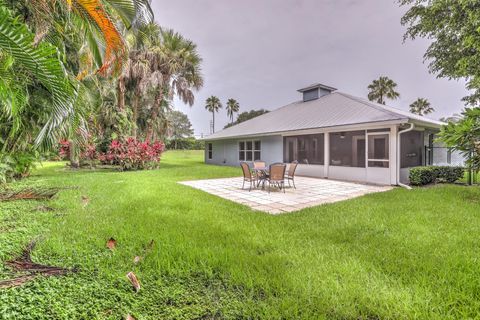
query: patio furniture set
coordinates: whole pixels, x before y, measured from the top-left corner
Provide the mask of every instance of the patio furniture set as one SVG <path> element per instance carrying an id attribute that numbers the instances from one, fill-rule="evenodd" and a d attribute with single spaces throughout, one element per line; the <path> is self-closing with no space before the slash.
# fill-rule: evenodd
<path id="1" fill-rule="evenodd" d="M 245 182 L 249 182 L 249 192 L 252 188 L 257 188 L 261 185 L 263 191 L 268 182 L 268 192 L 270 193 L 272 185 L 277 187 L 285 193 L 285 181 L 286 179 L 290 188 L 290 180 L 296 190 L 295 181 L 295 172 L 298 165 L 297 161 L 290 163 L 287 171 L 287 165 L 283 163 L 277 163 L 271 164 L 268 168 L 265 161 L 253 161 L 253 168 L 250 168 L 249 164 L 245 162 L 241 162 L 240 166 L 241 166 L 244 178 L 242 188 L 243 190 L 245 186 Z"/>

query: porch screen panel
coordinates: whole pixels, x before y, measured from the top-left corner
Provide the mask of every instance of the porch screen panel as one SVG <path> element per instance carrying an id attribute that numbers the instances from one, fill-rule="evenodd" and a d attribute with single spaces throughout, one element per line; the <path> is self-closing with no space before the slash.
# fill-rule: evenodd
<path id="1" fill-rule="evenodd" d="M 354 131 L 350 132 L 342 132 L 330 133 L 330 166 L 358 167 L 365 168 L 366 164 L 366 144 L 365 131 Z"/>
<path id="2" fill-rule="evenodd" d="M 324 165 L 324 134 L 316 134 L 314 135 L 306 135 L 286 137 L 284 139 L 284 162 L 290 162 L 297 161 L 302 164 Z"/>
<path id="3" fill-rule="evenodd" d="M 424 133 L 420 131 L 411 131 L 401 135 L 401 168 L 407 168 L 412 167 L 419 166 L 423 165 L 424 141 Z"/>
<path id="4" fill-rule="evenodd" d="M 389 134 L 374 134 L 368 136 L 368 166 L 370 167 L 389 168 Z"/>

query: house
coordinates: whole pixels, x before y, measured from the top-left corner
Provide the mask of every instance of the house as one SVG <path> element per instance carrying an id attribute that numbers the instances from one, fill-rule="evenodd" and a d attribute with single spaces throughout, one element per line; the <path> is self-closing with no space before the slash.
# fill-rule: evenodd
<path id="1" fill-rule="evenodd" d="M 262 159 L 268 163 L 299 161 L 298 175 L 385 185 L 397 185 L 401 183 L 408 183 L 409 168 L 425 164 L 428 151 L 426 147 L 433 146 L 434 136 L 444 123 L 343 93 L 332 87 L 320 84 L 316 84 L 299 90 L 303 97 L 301 101 L 290 104 L 266 114 L 213 134 L 204 139 L 206 143 L 205 162 L 209 164 L 236 166 L 242 161 L 251 162 Z"/>

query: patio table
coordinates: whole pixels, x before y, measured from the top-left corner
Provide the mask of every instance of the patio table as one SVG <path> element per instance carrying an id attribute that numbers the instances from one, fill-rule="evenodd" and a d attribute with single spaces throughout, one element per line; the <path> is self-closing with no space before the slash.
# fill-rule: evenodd
<path id="1" fill-rule="evenodd" d="M 265 187 L 265 183 L 268 177 L 268 167 L 256 167 L 258 168 L 253 168 L 252 171 L 254 171 L 259 179 L 259 181 L 257 185 L 257 188 L 262 182 L 262 191 Z"/>

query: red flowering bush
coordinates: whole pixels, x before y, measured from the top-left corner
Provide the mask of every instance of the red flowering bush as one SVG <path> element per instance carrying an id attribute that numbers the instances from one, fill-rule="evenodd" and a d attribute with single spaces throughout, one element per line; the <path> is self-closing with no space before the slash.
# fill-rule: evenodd
<path id="1" fill-rule="evenodd" d="M 157 141 L 153 142 L 146 141 L 142 142 L 133 138 L 126 138 L 128 139 L 113 140 L 110 144 L 106 153 L 98 152 L 97 147 L 94 143 L 90 143 L 81 147 L 80 154 L 80 161 L 85 162 L 89 162 L 91 167 L 95 167 L 95 162 L 99 161 L 103 164 L 115 165 L 120 167 L 122 171 L 131 170 L 136 170 L 153 169 L 159 166 L 161 156 L 165 149 L 165 145 L 161 142 Z M 68 159 L 70 155 L 70 145 L 69 141 L 63 140 L 59 142 L 59 156 L 63 159 Z"/>
<path id="2" fill-rule="evenodd" d="M 59 143 L 59 157 L 63 160 L 65 160 L 69 158 L 70 152 L 70 142 L 67 140 L 61 140 Z"/>
<path id="3" fill-rule="evenodd" d="M 128 138 L 124 140 L 113 140 L 110 145 L 108 151 L 104 154 L 99 155 L 98 159 L 105 164 L 119 165 L 122 170 L 134 170 L 153 169 L 159 166 L 161 155 L 165 149 L 165 145 L 161 142 L 150 142 L 148 141 L 142 142 L 133 138 Z"/>
<path id="4" fill-rule="evenodd" d="M 95 162 L 98 158 L 99 154 L 97 151 L 96 145 L 94 144 L 89 144 L 85 146 L 84 145 L 84 150 L 82 151 L 80 155 L 80 159 L 83 161 L 89 161 L 91 167 L 94 167 L 95 163 Z"/>

